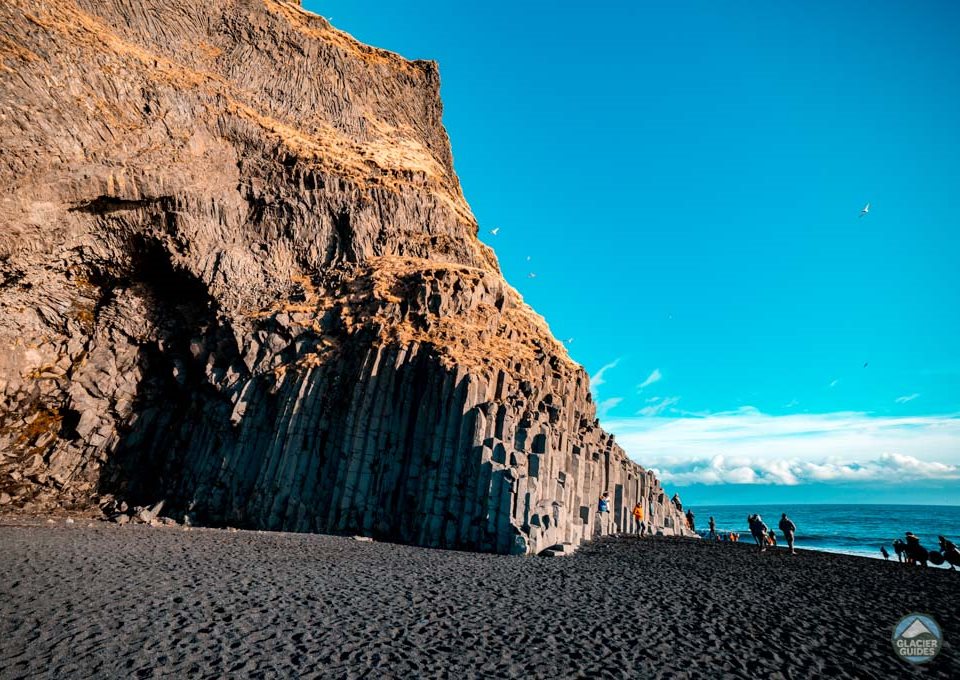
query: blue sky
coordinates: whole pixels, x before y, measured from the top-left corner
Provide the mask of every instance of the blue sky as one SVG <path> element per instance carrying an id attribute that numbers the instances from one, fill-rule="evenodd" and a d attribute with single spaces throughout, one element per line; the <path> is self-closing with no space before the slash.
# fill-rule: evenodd
<path id="1" fill-rule="evenodd" d="M 910 502 L 960 503 L 960 209 L 955 204 L 960 193 L 960 4 L 949 2 L 779 3 L 737 7 L 715 2 L 654 3 L 610 2 L 361 3 L 333 0 L 303 3 L 358 39 L 405 55 L 439 61 L 447 126 L 464 191 L 480 223 L 481 237 L 495 248 L 505 275 L 591 373 L 602 420 L 636 460 L 659 470 L 668 485 L 681 488 L 688 503 L 803 501 Z"/>

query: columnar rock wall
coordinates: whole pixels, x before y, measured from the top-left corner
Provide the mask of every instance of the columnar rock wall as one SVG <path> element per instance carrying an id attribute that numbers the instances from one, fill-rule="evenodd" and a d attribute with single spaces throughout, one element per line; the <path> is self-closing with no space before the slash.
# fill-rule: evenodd
<path id="1" fill-rule="evenodd" d="M 0 500 L 6 508 L 86 507 L 111 494 L 140 505 L 165 499 L 164 511 L 208 523 L 303 531 L 351 531 L 424 545 L 523 553 L 633 528 L 630 510 L 640 497 L 658 529 L 684 531 L 652 475 L 630 461 L 596 420 L 586 375 L 501 275 L 493 253 L 477 239 L 477 226 L 460 190 L 442 120 L 437 67 L 360 44 L 292 3 L 248 0 L 218 3 L 184 0 L 42 2 L 14 0 L 0 7 L 0 275 Z M 605 489 L 613 496 L 611 516 L 597 519 L 595 502 Z"/>

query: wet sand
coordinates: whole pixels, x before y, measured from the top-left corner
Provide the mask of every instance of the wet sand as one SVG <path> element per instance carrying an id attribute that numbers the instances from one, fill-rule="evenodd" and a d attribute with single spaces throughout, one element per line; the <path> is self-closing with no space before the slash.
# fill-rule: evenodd
<path id="1" fill-rule="evenodd" d="M 791 556 L 780 550 L 759 554 L 747 544 L 711 544 L 694 540 L 614 538 L 587 545 L 572 557 L 518 558 L 433 550 L 327 536 L 136 526 L 123 527 L 80 520 L 68 527 L 61 519 L 51 526 L 0 526 L 0 668 L 1 678 L 304 677 L 345 678 L 622 677 L 960 677 L 960 573 L 921 569 L 850 556 L 811 552 Z M 918 670 L 893 657 L 890 639 L 896 620 L 910 612 L 932 613 L 946 632 L 941 656 Z"/>

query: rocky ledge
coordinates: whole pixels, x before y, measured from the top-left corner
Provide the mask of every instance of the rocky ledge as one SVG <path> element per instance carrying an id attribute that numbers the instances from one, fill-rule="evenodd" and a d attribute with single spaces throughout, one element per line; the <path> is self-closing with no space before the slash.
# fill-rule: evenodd
<path id="1" fill-rule="evenodd" d="M 0 395 L 0 511 L 161 506 L 163 515 L 196 523 L 311 532 L 350 532 L 416 544 L 511 553 L 565 550 L 596 535 L 634 529 L 630 510 L 640 498 L 654 527 L 668 534 L 686 532 L 652 473 L 635 464 L 598 425 L 586 375 L 500 273 L 494 253 L 477 239 L 478 227 L 460 189 L 442 119 L 437 66 L 364 45 L 293 3 L 270 0 L 67 0 L 57 3 L 8 0 L 0 8 Z M 597 518 L 595 503 L 604 489 L 612 494 L 611 514 Z"/>

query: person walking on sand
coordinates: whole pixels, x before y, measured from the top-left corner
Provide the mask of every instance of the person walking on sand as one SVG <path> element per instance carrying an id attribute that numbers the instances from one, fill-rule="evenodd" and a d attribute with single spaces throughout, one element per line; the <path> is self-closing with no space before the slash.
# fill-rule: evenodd
<path id="1" fill-rule="evenodd" d="M 906 556 L 906 544 L 900 539 L 895 539 L 892 543 L 894 549 L 897 555 L 899 563 L 903 563 Z"/>
<path id="2" fill-rule="evenodd" d="M 766 551 L 766 546 L 768 529 L 759 514 L 754 514 L 752 517 L 751 532 L 755 541 L 759 547 L 761 552 Z"/>
<path id="3" fill-rule="evenodd" d="M 638 533 L 642 537 L 645 533 L 644 513 L 642 503 L 638 500 L 633 509 L 632 513 L 634 517 Z"/>
<path id="4" fill-rule="evenodd" d="M 956 566 L 960 566 L 960 551 L 954 543 L 943 536 L 938 536 L 938 541 L 940 549 L 945 561 L 950 565 L 950 570 L 956 570 Z"/>
<path id="5" fill-rule="evenodd" d="M 916 535 L 908 531 L 905 536 L 905 543 L 906 545 L 905 552 L 908 564 L 926 567 L 929 557 L 928 551 L 920 544 L 919 539 Z"/>
<path id="6" fill-rule="evenodd" d="M 715 519 L 711 516 L 709 519 L 709 531 L 708 538 L 715 540 L 718 538 L 716 531 Z"/>
<path id="7" fill-rule="evenodd" d="M 883 556 L 885 560 L 889 560 L 890 555 L 885 546 L 881 546 L 880 551 Z"/>
<path id="8" fill-rule="evenodd" d="M 796 529 L 796 525 L 788 517 L 786 513 L 782 513 L 781 519 L 779 523 L 779 527 L 784 536 L 791 554 L 795 555 L 796 553 L 794 547 L 794 538 Z"/>

